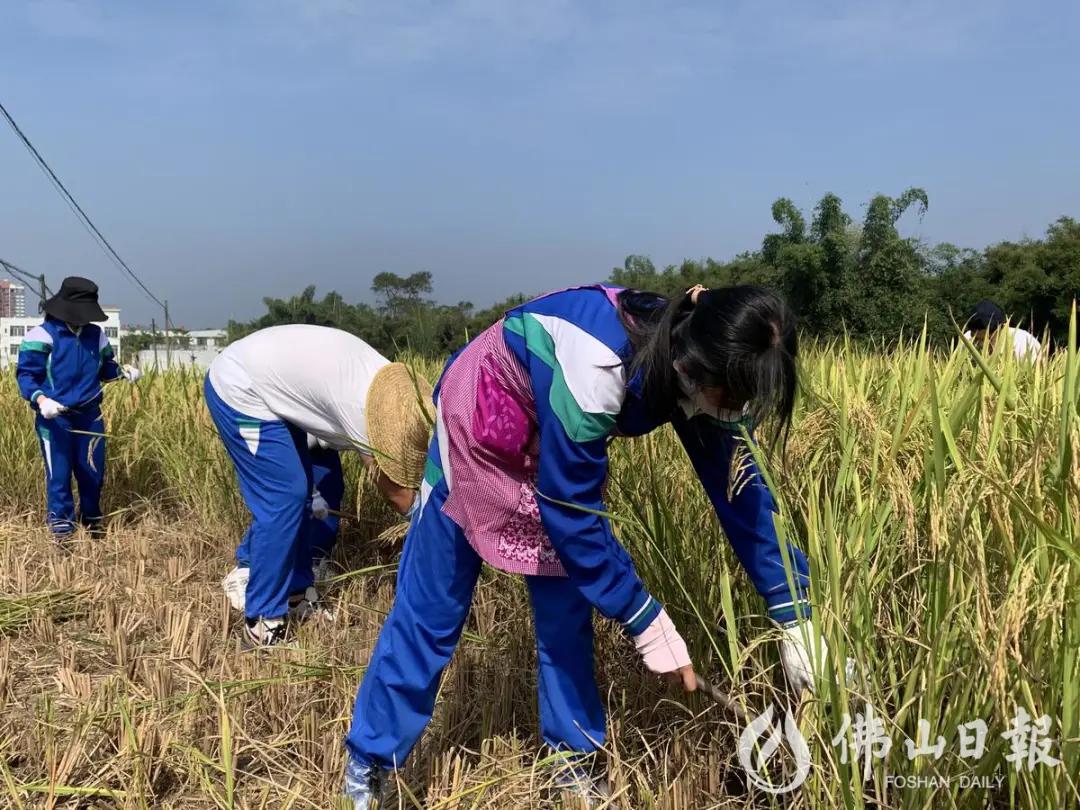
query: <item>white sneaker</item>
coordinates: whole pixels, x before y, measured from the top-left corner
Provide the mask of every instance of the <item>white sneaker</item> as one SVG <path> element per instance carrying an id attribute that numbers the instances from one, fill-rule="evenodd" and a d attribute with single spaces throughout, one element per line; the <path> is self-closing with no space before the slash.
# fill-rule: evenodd
<path id="1" fill-rule="evenodd" d="M 381 807 L 384 793 L 384 781 L 382 771 L 376 767 L 362 763 L 350 756 L 346 764 L 344 797 L 352 802 L 352 810 L 371 810 L 376 806 Z"/>
<path id="2" fill-rule="evenodd" d="M 222 579 L 222 586 L 232 608 L 243 613 L 246 603 L 246 590 L 248 583 L 250 570 L 246 567 L 235 567 Z"/>
<path id="3" fill-rule="evenodd" d="M 612 792 L 606 779 L 593 773 L 596 757 L 587 755 L 578 759 L 572 759 L 554 765 L 553 785 L 557 791 L 572 797 L 588 808 L 611 807 Z"/>
<path id="4" fill-rule="evenodd" d="M 286 622 L 284 618 L 263 618 L 257 619 L 246 619 L 243 628 L 242 645 L 245 650 L 266 649 L 273 647 L 287 647 L 292 646 L 288 640 Z"/>
<path id="5" fill-rule="evenodd" d="M 294 594 L 289 597 L 289 620 L 300 622 L 313 618 L 333 621 L 334 615 L 332 611 L 327 608 L 316 588 L 312 587 L 307 588 L 302 594 Z"/>

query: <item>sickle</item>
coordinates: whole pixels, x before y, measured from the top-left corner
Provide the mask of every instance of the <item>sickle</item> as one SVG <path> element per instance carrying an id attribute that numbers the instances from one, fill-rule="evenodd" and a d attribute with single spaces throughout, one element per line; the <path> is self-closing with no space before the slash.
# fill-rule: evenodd
<path id="1" fill-rule="evenodd" d="M 742 723 L 748 723 L 751 718 L 743 707 L 727 694 L 714 685 L 703 679 L 700 675 L 696 675 L 696 688 L 720 706 L 736 717 Z"/>

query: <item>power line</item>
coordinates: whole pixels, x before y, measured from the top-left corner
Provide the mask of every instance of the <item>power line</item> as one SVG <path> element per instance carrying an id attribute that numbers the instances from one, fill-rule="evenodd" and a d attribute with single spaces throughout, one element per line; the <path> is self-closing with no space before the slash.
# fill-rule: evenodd
<path id="1" fill-rule="evenodd" d="M 36 276 L 1 258 L 0 259 L 0 268 L 4 269 L 7 273 L 30 284 L 39 298 L 38 312 L 43 312 L 47 301 L 52 292 L 48 286 L 44 275 Z"/>
<path id="2" fill-rule="evenodd" d="M 0 257 L 0 265 L 6 272 L 27 283 L 34 284 L 42 284 L 45 292 L 52 296 L 52 291 L 45 285 L 43 276 L 36 276 L 5 260 Z"/>
<path id="3" fill-rule="evenodd" d="M 148 297 L 164 309 L 166 305 L 154 295 L 117 252 L 89 217 L 17 124 L 5 107 L 0 102 L 0 112 L 57 190 L 76 216 L 107 255 L 132 278 Z"/>

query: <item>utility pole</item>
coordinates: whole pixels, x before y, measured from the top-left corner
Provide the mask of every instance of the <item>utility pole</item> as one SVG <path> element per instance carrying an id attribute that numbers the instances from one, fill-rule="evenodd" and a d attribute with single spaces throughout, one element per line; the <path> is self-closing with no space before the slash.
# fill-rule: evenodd
<path id="1" fill-rule="evenodd" d="M 156 320 L 152 318 L 151 328 L 152 334 L 152 342 L 154 358 L 154 369 L 160 371 L 158 356 L 158 347 L 156 327 Z"/>
<path id="2" fill-rule="evenodd" d="M 172 341 L 171 337 L 168 301 L 166 299 L 163 305 L 164 309 L 165 325 L 166 354 L 167 366 L 171 371 L 172 365 L 172 347 L 171 345 Z"/>
<path id="3" fill-rule="evenodd" d="M 38 294 L 40 299 L 38 309 L 39 313 L 44 311 L 44 305 L 49 296 L 49 292 L 44 275 L 33 275 L 11 263 L 0 258 L 0 269 L 11 275 L 17 280 L 25 284 L 30 286 L 31 290 L 34 283 L 38 285 Z"/>

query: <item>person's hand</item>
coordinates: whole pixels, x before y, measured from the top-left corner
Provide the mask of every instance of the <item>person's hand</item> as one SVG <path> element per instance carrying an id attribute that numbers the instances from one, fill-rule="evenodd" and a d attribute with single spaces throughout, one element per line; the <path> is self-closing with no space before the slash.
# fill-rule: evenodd
<path id="1" fill-rule="evenodd" d="M 668 680 L 673 686 L 682 686 L 686 692 L 692 692 L 697 690 L 697 676 L 692 664 L 665 674 L 664 678 Z"/>
<path id="2" fill-rule="evenodd" d="M 43 395 L 35 400 L 42 417 L 48 420 L 53 419 L 67 410 L 67 408 L 59 403 Z"/>
<path id="3" fill-rule="evenodd" d="M 318 520 L 323 520 L 329 515 L 329 507 L 328 503 L 316 489 L 313 493 L 311 512 L 313 517 Z"/>
<path id="4" fill-rule="evenodd" d="M 634 638 L 635 645 L 647 668 L 652 672 L 663 675 L 676 684 L 681 682 L 686 691 L 694 691 L 696 687 L 696 676 L 691 663 L 685 642 L 675 628 L 665 610 L 662 609 L 644 631 Z"/>
<path id="5" fill-rule="evenodd" d="M 131 383 L 137 382 L 141 377 L 141 370 L 131 365 L 124 365 L 122 368 L 123 375 L 126 380 Z"/>
<path id="6" fill-rule="evenodd" d="M 815 673 L 823 672 L 828 653 L 828 648 L 824 638 L 819 637 L 811 620 L 803 623 L 796 623 L 782 628 L 784 635 L 780 642 L 780 658 L 787 681 L 794 692 L 801 693 L 804 689 L 813 693 L 815 689 Z M 810 654 L 815 642 L 818 644 L 816 654 Z"/>

